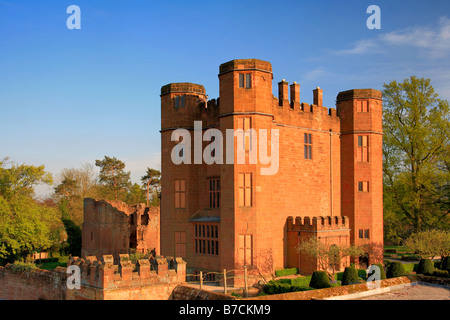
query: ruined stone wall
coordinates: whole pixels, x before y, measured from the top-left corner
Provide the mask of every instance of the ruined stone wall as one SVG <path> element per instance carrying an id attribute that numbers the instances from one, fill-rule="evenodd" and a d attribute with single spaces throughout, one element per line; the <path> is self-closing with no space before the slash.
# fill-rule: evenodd
<path id="1" fill-rule="evenodd" d="M 75 257 L 69 260 L 68 266 L 73 265 L 79 266 L 81 270 L 81 289 L 67 290 L 67 300 L 166 300 L 170 299 L 174 288 L 180 284 L 185 283 L 186 277 L 186 263 L 180 258 L 165 258 L 161 256 L 153 257 L 149 259 L 140 259 L 133 263 L 128 254 L 119 254 L 119 264 L 114 264 L 113 255 L 104 255 L 101 261 L 97 261 L 95 256 L 86 257 L 86 259 L 82 259 Z"/>
<path id="2" fill-rule="evenodd" d="M 5 267 L 0 267 L 0 299 L 11 300 L 65 300 L 66 296 L 66 283 L 67 275 L 64 268 L 58 268 L 54 271 L 42 270 L 34 270 L 23 272 L 13 270 L 12 264 Z"/>
<path id="3" fill-rule="evenodd" d="M 159 217 L 159 207 L 147 207 L 143 204 L 133 205 L 128 205 L 120 201 L 108 201 L 86 198 L 84 201 L 84 219 L 82 229 L 82 257 L 91 256 L 95 256 L 100 259 L 102 255 L 112 254 L 117 261 L 118 255 L 129 253 L 129 249 L 135 249 L 140 252 L 150 251 L 154 249 L 159 255 L 160 240 Z"/>

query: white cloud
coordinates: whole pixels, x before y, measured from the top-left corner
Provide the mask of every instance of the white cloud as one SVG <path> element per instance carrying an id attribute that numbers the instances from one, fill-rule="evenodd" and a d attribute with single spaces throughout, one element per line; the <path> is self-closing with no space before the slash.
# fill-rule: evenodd
<path id="1" fill-rule="evenodd" d="M 383 34 L 373 39 L 363 39 L 355 43 L 352 48 L 335 52 L 338 54 L 362 54 L 378 52 L 382 51 L 393 46 L 396 46 L 417 48 L 421 50 L 421 55 L 433 58 L 441 58 L 450 54 L 450 19 L 446 17 L 441 17 L 438 22 L 437 26 L 431 27 L 417 27 L 394 31 Z"/>

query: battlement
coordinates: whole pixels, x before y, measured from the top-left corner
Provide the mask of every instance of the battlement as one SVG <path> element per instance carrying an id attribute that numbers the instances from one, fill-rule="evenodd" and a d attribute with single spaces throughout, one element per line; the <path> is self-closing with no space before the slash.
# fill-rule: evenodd
<path id="1" fill-rule="evenodd" d="M 287 218 L 287 231 L 295 231 L 299 232 L 302 231 L 315 232 L 336 230 L 349 229 L 349 222 L 348 217 L 344 216 L 322 216 L 310 218 L 311 217 L 296 217 L 294 222 L 294 218 L 291 216 Z"/>
<path id="2" fill-rule="evenodd" d="M 81 285 L 87 287 L 92 287 L 100 289 L 117 289 L 144 286 L 150 286 L 170 283 L 185 282 L 186 276 L 186 262 L 181 258 L 177 258 L 169 257 L 165 258 L 161 256 L 151 257 L 148 259 L 138 259 L 135 265 L 133 264 L 128 254 L 119 254 L 119 264 L 114 265 L 114 259 L 112 255 L 103 255 L 101 261 L 97 261 L 96 256 L 87 256 L 85 260 L 78 257 L 72 257 L 68 262 L 67 266 L 76 265 L 80 267 L 81 271 Z"/>
<path id="3" fill-rule="evenodd" d="M 278 98 L 274 97 L 273 98 L 274 113 L 277 113 L 285 117 L 285 114 L 294 111 L 300 115 L 304 115 L 315 114 L 319 116 L 323 119 L 327 117 L 339 120 L 337 113 L 335 108 L 328 108 L 323 106 L 323 90 L 318 87 L 313 90 L 313 98 L 312 105 L 304 102 L 300 102 L 300 85 L 296 81 L 290 84 L 284 79 L 278 83 Z"/>
<path id="4" fill-rule="evenodd" d="M 203 85 L 196 84 L 192 83 L 185 82 L 183 83 L 172 83 L 165 85 L 161 87 L 161 96 L 171 93 L 175 93 L 179 94 L 183 93 L 185 94 L 189 94 L 206 95 L 206 91 Z"/>
<path id="5" fill-rule="evenodd" d="M 225 63 L 221 64 L 219 68 L 219 75 L 233 71 L 243 71 L 250 70 L 266 72 L 272 74 L 272 66 L 270 62 L 265 61 L 257 59 L 236 59 Z"/>
<path id="6" fill-rule="evenodd" d="M 373 99 L 382 100 L 382 95 L 381 91 L 372 89 L 354 89 L 345 91 L 339 93 L 336 100 L 337 102 L 354 99 Z"/>

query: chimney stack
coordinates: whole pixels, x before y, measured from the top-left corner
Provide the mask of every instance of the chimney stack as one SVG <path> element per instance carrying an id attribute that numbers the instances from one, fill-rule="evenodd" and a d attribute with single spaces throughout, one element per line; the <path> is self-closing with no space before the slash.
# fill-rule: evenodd
<path id="1" fill-rule="evenodd" d="M 322 106 L 323 104 L 323 90 L 318 87 L 317 88 L 313 90 L 313 104 L 315 105 Z"/>
<path id="2" fill-rule="evenodd" d="M 290 85 L 290 91 L 291 107 L 294 107 L 294 103 L 300 103 L 300 84 L 297 84 L 296 82 L 292 82 L 294 83 Z"/>
<path id="3" fill-rule="evenodd" d="M 286 80 L 284 78 L 282 81 L 278 83 L 279 95 L 279 106 L 283 106 L 285 99 L 288 103 L 289 100 L 288 91 L 288 82 L 284 81 Z"/>

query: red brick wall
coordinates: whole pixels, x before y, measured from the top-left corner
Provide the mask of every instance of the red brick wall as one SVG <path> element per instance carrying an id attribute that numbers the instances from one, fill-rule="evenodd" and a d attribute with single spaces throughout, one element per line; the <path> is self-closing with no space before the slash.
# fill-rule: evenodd
<path id="1" fill-rule="evenodd" d="M 11 270 L 13 268 L 6 266 L 8 267 L 0 267 L 0 299 L 11 300 L 65 300 L 66 296 L 66 282 L 67 276 L 64 269 L 60 271 L 35 270 L 23 273 Z"/>

